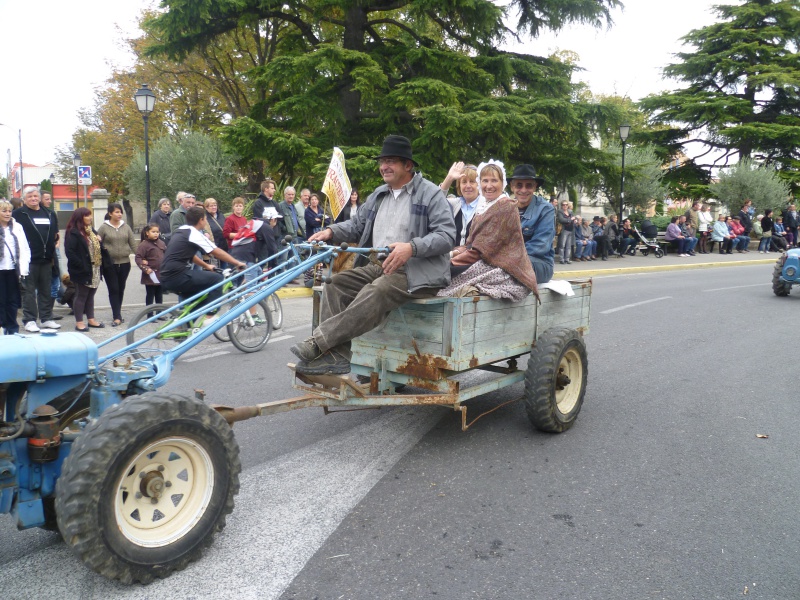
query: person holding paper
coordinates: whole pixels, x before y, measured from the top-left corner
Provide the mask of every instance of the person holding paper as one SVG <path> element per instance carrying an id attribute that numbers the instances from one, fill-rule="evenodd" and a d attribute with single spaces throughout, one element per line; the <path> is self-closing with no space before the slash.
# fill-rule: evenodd
<path id="1" fill-rule="evenodd" d="M 141 230 L 141 241 L 137 248 L 135 255 L 135 263 L 142 271 L 141 284 L 146 286 L 146 306 L 153 304 L 161 304 L 163 300 L 163 292 L 158 272 L 166 250 L 166 245 L 160 237 L 160 228 L 151 222 Z M 148 313 L 148 318 L 153 314 Z"/>

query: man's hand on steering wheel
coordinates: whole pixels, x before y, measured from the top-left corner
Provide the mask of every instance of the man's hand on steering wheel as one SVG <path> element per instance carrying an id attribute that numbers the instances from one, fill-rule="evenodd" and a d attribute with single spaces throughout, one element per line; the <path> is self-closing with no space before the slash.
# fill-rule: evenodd
<path id="1" fill-rule="evenodd" d="M 316 233 L 311 235 L 308 239 L 309 242 L 320 241 L 325 242 L 330 240 L 333 236 L 333 232 L 330 228 L 326 228 Z"/>
<path id="2" fill-rule="evenodd" d="M 384 274 L 388 275 L 403 267 L 412 255 L 413 251 L 412 245 L 409 243 L 395 243 L 388 245 L 391 251 L 386 259 L 383 263 L 383 268 Z"/>

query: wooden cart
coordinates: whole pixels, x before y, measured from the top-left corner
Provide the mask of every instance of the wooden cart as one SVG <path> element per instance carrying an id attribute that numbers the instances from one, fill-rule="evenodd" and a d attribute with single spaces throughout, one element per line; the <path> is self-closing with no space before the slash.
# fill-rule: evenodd
<path id="1" fill-rule="evenodd" d="M 525 381 L 525 392 L 521 399 L 534 426 L 542 431 L 561 432 L 573 425 L 582 405 L 588 373 L 587 356 L 583 335 L 588 332 L 592 280 L 570 281 L 574 296 L 562 295 L 548 289 L 540 289 L 541 305 L 533 295 L 518 303 L 481 296 L 462 298 L 435 298 L 413 301 L 394 311 L 376 328 L 352 342 L 351 372 L 359 376 L 356 382 L 349 376 L 309 376 L 294 372 L 294 387 L 306 393 L 303 397 L 261 405 L 261 414 L 303 406 L 318 405 L 327 409 L 403 405 L 444 405 L 462 412 L 462 429 L 469 427 L 465 402 L 480 395 Z M 465 378 L 460 376 L 475 369 L 491 373 L 491 377 Z M 518 358 L 531 353 L 525 370 L 518 368 Z M 320 303 L 315 302 L 315 315 Z"/>

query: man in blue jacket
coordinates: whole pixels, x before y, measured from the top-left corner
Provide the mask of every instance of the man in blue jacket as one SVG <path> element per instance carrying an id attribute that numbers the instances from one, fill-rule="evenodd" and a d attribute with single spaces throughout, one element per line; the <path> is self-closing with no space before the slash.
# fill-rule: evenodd
<path id="1" fill-rule="evenodd" d="M 546 283 L 552 278 L 554 270 L 554 255 L 553 242 L 555 235 L 555 210 L 552 204 L 542 196 L 535 193 L 544 183 L 544 178 L 536 176 L 536 171 L 532 165 L 523 164 L 517 166 L 509 179 L 511 189 L 517 202 L 521 220 L 521 225 L 527 253 L 539 284 Z"/>
<path id="2" fill-rule="evenodd" d="M 372 193 L 353 219 L 330 225 L 310 237 L 308 241 L 341 242 L 357 242 L 359 247 L 389 247 L 391 251 L 382 264 L 369 264 L 339 273 L 325 287 L 321 304 L 320 323 L 310 338 L 293 346 L 290 350 L 301 360 L 296 367 L 297 372 L 307 374 L 344 374 L 350 372 L 350 340 L 374 328 L 391 311 L 409 300 L 430 297 L 450 282 L 449 253 L 454 245 L 456 231 L 451 209 L 441 189 L 414 171 L 415 166 L 410 141 L 403 136 L 391 135 L 385 139 L 378 161 L 380 172 L 385 183 Z"/>

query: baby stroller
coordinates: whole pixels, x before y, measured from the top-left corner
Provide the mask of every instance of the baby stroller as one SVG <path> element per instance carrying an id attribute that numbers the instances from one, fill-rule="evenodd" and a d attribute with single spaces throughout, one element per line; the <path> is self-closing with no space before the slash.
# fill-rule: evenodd
<path id="1" fill-rule="evenodd" d="M 647 256 L 652 251 L 657 259 L 664 256 L 664 251 L 660 246 L 657 240 L 658 232 L 657 226 L 653 224 L 650 220 L 646 219 L 641 222 L 641 232 L 637 229 L 636 224 L 632 226 L 639 239 L 639 243 L 635 246 L 635 250 L 640 251 L 643 256 Z"/>

